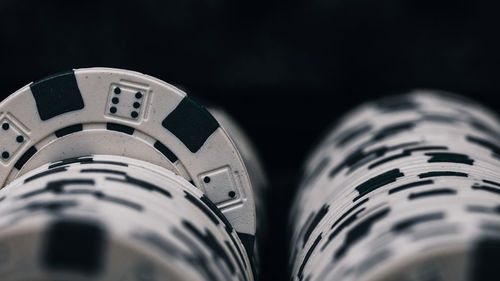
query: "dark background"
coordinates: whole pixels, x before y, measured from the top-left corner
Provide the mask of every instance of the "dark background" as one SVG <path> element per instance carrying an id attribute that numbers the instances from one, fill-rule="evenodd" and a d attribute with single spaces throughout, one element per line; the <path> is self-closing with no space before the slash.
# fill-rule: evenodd
<path id="1" fill-rule="evenodd" d="M 203 1 L 183 0 L 174 2 L 146 0 L 131 2 L 0 0 L 0 97 L 3 98 L 29 82 L 54 73 L 74 68 L 102 66 L 130 69 L 152 75 L 182 88 L 190 94 L 223 107 L 236 118 L 258 146 L 271 180 L 271 192 L 269 200 L 270 242 L 263 250 L 263 280 L 286 280 L 285 226 L 287 209 L 295 188 L 306 155 L 328 124 L 350 108 L 368 99 L 413 88 L 437 88 L 467 95 L 498 110 L 500 103 L 499 91 L 500 57 L 500 11 L 493 1 L 366 0 L 252 1 L 208 0 Z"/>

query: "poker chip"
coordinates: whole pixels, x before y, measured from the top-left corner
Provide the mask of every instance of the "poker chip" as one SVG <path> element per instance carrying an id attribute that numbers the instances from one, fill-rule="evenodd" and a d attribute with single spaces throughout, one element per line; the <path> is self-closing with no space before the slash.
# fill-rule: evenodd
<path id="1" fill-rule="evenodd" d="M 61 161 L 48 164 L 29 172 L 17 179 L 0 191 L 2 202 L 0 206 L 0 246 L 6 253 L 0 269 L 0 275 L 17 280 L 35 279 L 39 276 L 45 278 L 80 280 L 163 280 L 166 276 L 174 280 L 254 280 L 250 261 L 236 231 L 218 209 L 207 199 L 205 194 L 183 178 L 163 168 L 145 168 L 149 163 L 118 156 L 96 155 L 83 157 L 73 161 Z"/>
<path id="2" fill-rule="evenodd" d="M 362 105 L 341 119 L 310 156 L 304 168 L 304 174 L 290 216 L 291 241 L 290 262 L 291 280 L 491 280 L 494 255 L 499 253 L 500 237 L 500 145 L 498 141 L 500 134 L 500 123 L 495 115 L 480 105 L 459 96 L 441 92 L 420 90 Z"/>
<path id="3" fill-rule="evenodd" d="M 258 271 L 257 232 L 262 230 L 263 207 L 262 202 L 267 184 L 259 159 L 246 135 L 224 111 L 217 108 L 207 109 L 199 105 L 178 89 L 160 80 L 137 72 L 107 68 L 89 68 L 60 73 L 25 86 L 0 103 L 0 195 L 2 214 L 0 218 L 0 275 L 16 280 L 164 280 L 166 275 L 171 280 L 253 280 Z"/>
<path id="4" fill-rule="evenodd" d="M 117 155 L 145 161 L 170 170 L 190 181 L 204 192 L 217 206 L 240 233 L 255 236 L 256 224 L 254 197 L 250 178 L 243 160 L 230 136 L 207 110 L 196 103 L 180 90 L 158 79 L 136 72 L 105 68 L 87 68 L 58 74 L 30 84 L 17 91 L 0 104 L 1 143 L 0 148 L 3 167 L 0 171 L 0 185 L 4 186 L 16 178 L 31 170 L 49 162 L 92 154 Z"/>

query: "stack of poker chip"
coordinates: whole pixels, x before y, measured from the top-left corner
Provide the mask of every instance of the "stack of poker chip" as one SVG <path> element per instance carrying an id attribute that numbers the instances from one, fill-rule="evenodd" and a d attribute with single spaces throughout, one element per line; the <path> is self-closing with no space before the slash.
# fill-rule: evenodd
<path id="1" fill-rule="evenodd" d="M 215 116 L 174 87 L 155 78 L 135 72 L 105 68 L 90 68 L 61 73 L 28 85 L 10 96 L 0 104 L 0 187 L 0 277 L 4 280 L 254 280 L 257 269 L 256 247 L 257 213 L 266 184 L 260 164 L 247 138 L 230 118 L 220 110 L 213 110 Z"/>
<path id="2" fill-rule="evenodd" d="M 291 253 L 290 266 L 292 280 L 489 280 L 496 280 L 495 261 L 500 252 L 500 124 L 493 113 L 472 101 L 446 93 L 422 90 L 366 104 L 348 114 L 334 127 L 308 159 L 303 179 L 291 212 Z"/>

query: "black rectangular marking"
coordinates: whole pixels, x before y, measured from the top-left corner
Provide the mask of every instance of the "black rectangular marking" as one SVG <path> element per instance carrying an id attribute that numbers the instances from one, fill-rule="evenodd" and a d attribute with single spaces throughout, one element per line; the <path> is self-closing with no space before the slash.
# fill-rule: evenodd
<path id="1" fill-rule="evenodd" d="M 418 147 L 406 149 L 404 151 L 409 153 L 417 151 L 437 150 L 445 150 L 449 149 L 445 146 L 421 146 L 423 147 Z"/>
<path id="2" fill-rule="evenodd" d="M 495 232 L 500 233 L 500 226 L 499 224 L 491 223 L 487 223 L 487 222 L 480 225 L 481 229 L 486 230 L 488 232 Z"/>
<path id="3" fill-rule="evenodd" d="M 404 176 L 399 169 L 393 169 L 371 178 L 363 183 L 357 186 L 356 189 L 360 195 L 353 199 L 353 203 L 359 199 L 365 195 L 385 185 L 396 181 L 397 178 Z"/>
<path id="4" fill-rule="evenodd" d="M 442 188 L 444 189 L 438 189 L 427 191 L 422 192 L 418 193 L 414 193 L 410 194 L 408 198 L 411 200 L 418 199 L 424 197 L 434 196 L 445 195 L 455 195 L 456 193 L 456 191 L 452 189 L 446 188 Z"/>
<path id="5" fill-rule="evenodd" d="M 410 228 L 417 224 L 418 224 L 430 221 L 440 220 L 444 218 L 444 213 L 430 213 L 432 214 L 427 214 L 409 218 L 404 220 L 400 221 L 393 226 L 392 229 L 393 232 L 400 232 Z"/>
<path id="6" fill-rule="evenodd" d="M 34 175 L 26 179 L 25 179 L 24 183 L 26 183 L 42 177 L 53 174 L 65 171 L 68 169 L 65 167 L 58 167 L 60 168 L 50 169 L 48 170 Z"/>
<path id="7" fill-rule="evenodd" d="M 52 162 L 48 169 L 50 169 L 67 165 L 69 164 L 78 163 L 82 164 L 86 162 L 91 163 L 93 162 L 93 157 L 91 156 L 83 156 L 79 157 L 76 157 L 70 158 L 55 162 Z"/>
<path id="8" fill-rule="evenodd" d="M 107 123 L 106 127 L 107 129 L 108 130 L 120 132 L 131 135 L 134 133 L 135 129 L 131 127 L 125 125 L 113 123 Z"/>
<path id="9" fill-rule="evenodd" d="M 312 253 L 322 239 L 322 234 L 320 234 L 315 240 L 313 244 L 309 249 L 305 256 L 299 269 L 297 277 L 299 277 L 301 280 L 303 276 L 303 271 Z"/>
<path id="10" fill-rule="evenodd" d="M 311 212 L 304 223 L 301 227 L 301 228 L 298 234 L 298 237 L 303 237 L 305 232 L 308 228 L 308 227 L 312 221 L 315 215 L 315 212 Z"/>
<path id="11" fill-rule="evenodd" d="M 323 218 L 328 212 L 329 208 L 329 205 L 324 204 L 315 216 L 313 220 L 307 229 L 307 230 L 304 235 L 303 240 L 303 248 L 309 238 L 309 237 L 312 232 Z"/>
<path id="12" fill-rule="evenodd" d="M 84 173 L 104 173 L 109 174 L 124 175 L 125 177 L 126 173 L 124 172 L 115 170 L 105 169 L 83 169 L 79 172 Z"/>
<path id="13" fill-rule="evenodd" d="M 385 112 L 391 112 L 408 110 L 417 109 L 420 105 L 414 100 L 410 97 L 405 95 L 406 96 L 396 96 L 384 98 L 375 102 L 375 105 L 381 110 Z"/>
<path id="14" fill-rule="evenodd" d="M 403 185 L 400 186 L 389 190 L 388 193 L 389 194 L 395 193 L 406 189 L 418 186 L 431 184 L 435 182 L 432 180 L 424 180 L 422 181 L 414 182 Z"/>
<path id="15" fill-rule="evenodd" d="M 21 156 L 15 164 L 14 167 L 19 170 L 21 170 L 21 169 L 26 163 L 37 151 L 36 147 L 32 146 Z"/>
<path id="16" fill-rule="evenodd" d="M 178 159 L 178 157 L 167 147 L 161 142 L 160 141 L 156 141 L 154 144 L 154 147 L 159 151 L 173 163 L 177 161 Z"/>
<path id="17" fill-rule="evenodd" d="M 469 176 L 465 173 L 449 171 L 432 171 L 434 172 L 430 172 L 419 174 L 418 177 L 421 178 L 437 177 L 444 176 L 454 176 L 461 177 L 465 177 Z"/>
<path id="18" fill-rule="evenodd" d="M 470 255 L 470 259 L 471 263 L 469 276 L 470 280 L 481 281 L 486 281 L 497 280 L 498 275 L 497 264 L 497 258 L 500 252 L 500 239 L 491 237 L 483 237 L 474 243 L 472 251 Z"/>
<path id="19" fill-rule="evenodd" d="M 477 205 L 470 205 L 472 206 L 467 206 L 467 211 L 471 212 L 480 213 L 492 214 L 496 215 L 500 215 L 500 206 L 494 206 L 490 207 Z"/>
<path id="20" fill-rule="evenodd" d="M 484 183 L 486 183 L 494 185 L 500 187 L 500 183 L 488 180 L 483 180 Z"/>
<path id="21" fill-rule="evenodd" d="M 412 142 L 408 142 L 399 144 L 392 146 L 391 146 L 389 150 L 392 151 L 403 148 L 408 146 L 412 146 L 417 145 L 421 143 L 420 141 L 414 141 Z"/>
<path id="22" fill-rule="evenodd" d="M 78 132 L 83 130 L 83 125 L 81 124 L 74 124 L 76 125 L 71 125 L 61 129 L 60 129 L 54 132 L 57 138 L 61 138 L 62 137 L 73 133 Z"/>
<path id="23" fill-rule="evenodd" d="M 184 144 L 191 152 L 196 153 L 203 145 L 210 136 L 219 128 L 219 124 L 211 114 L 204 108 L 197 104 L 189 98 L 185 97 L 173 111 L 163 120 L 162 125 L 165 128 L 173 134 L 184 143 Z"/>
<path id="24" fill-rule="evenodd" d="M 474 160 L 469 158 L 467 155 L 455 153 L 425 153 L 426 156 L 431 156 L 431 158 L 426 162 L 430 163 L 437 162 L 442 162 L 457 163 L 462 164 L 473 165 L 474 161 Z"/>
<path id="25" fill-rule="evenodd" d="M 54 270 L 68 270 L 86 274 L 97 274 L 102 268 L 102 263 L 105 256 L 104 252 L 106 249 L 106 234 L 103 228 L 97 223 L 72 219 L 66 219 L 57 221 L 49 226 L 45 234 L 42 253 L 41 262 L 46 268 Z"/>
<path id="26" fill-rule="evenodd" d="M 30 203 L 20 210 L 26 210 L 32 212 L 43 211 L 47 211 L 52 213 L 57 212 L 59 212 L 69 208 L 75 207 L 79 204 L 74 200 L 53 200 L 49 201 L 35 201 Z"/>
<path id="27" fill-rule="evenodd" d="M 500 189 L 498 189 L 493 187 L 482 185 L 474 185 L 473 184 L 472 189 L 479 190 L 487 191 L 492 193 L 499 194 L 500 196 Z"/>
<path id="28" fill-rule="evenodd" d="M 82 109 L 85 107 L 82 95 L 79 89 L 76 78 L 73 71 L 69 71 L 54 75 L 33 83 L 30 86 L 31 91 L 36 103 L 39 115 L 41 120 L 45 121 L 62 114 Z"/>
<path id="29" fill-rule="evenodd" d="M 405 123 L 401 123 L 393 125 L 388 126 L 381 129 L 372 137 L 372 141 L 379 141 L 388 137 L 401 133 L 401 132 L 410 130 L 415 127 L 415 122 L 403 122 Z"/>
<path id="30" fill-rule="evenodd" d="M 89 164 L 96 164 L 113 165 L 127 167 L 128 167 L 128 164 L 120 162 L 112 161 L 105 161 L 97 160 L 93 160 L 91 161 L 81 162 L 82 165 Z"/>
<path id="31" fill-rule="evenodd" d="M 19 196 L 18 198 L 23 199 L 24 199 L 48 192 L 54 192 L 50 189 L 46 188 L 41 188 L 43 189 L 39 189 L 31 191 L 30 191 Z"/>
<path id="32" fill-rule="evenodd" d="M 455 123 L 459 120 L 455 117 L 452 117 L 434 114 L 428 114 L 424 115 L 422 120 L 424 121 L 435 122 L 453 124 L 451 123 Z"/>

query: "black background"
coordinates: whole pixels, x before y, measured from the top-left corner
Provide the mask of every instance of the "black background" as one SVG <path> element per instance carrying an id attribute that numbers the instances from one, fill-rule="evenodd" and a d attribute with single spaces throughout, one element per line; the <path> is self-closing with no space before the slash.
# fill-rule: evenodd
<path id="1" fill-rule="evenodd" d="M 1 0 L 0 5 L 0 97 L 5 97 L 29 82 L 54 73 L 75 68 L 102 66 L 130 69 L 154 76 L 180 87 L 196 97 L 225 108 L 243 127 L 258 147 L 271 180 L 269 203 L 271 241 L 263 250 L 263 280 L 286 280 L 285 226 L 287 209 L 297 183 L 303 161 L 317 139 L 331 122 L 354 106 L 366 100 L 415 88 L 437 88 L 467 95 L 498 110 L 500 103 L 498 79 L 500 72 L 499 10 L 493 1 L 368 0 L 252 1 L 206 0 L 202 1 L 184 0 L 174 2 L 146 0 L 131 2 Z"/>

